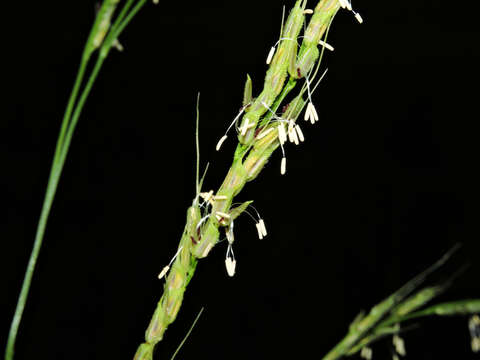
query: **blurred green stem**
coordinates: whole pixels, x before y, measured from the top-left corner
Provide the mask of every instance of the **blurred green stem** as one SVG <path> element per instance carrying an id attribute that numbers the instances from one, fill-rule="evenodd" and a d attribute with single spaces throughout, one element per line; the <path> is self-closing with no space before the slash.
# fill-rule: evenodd
<path id="1" fill-rule="evenodd" d="M 60 178 L 76 126 L 86 101 L 105 59 L 110 51 L 113 43 L 139 10 L 145 5 L 146 0 L 141 0 L 130 10 L 135 0 L 128 0 L 123 7 L 107 35 L 101 46 L 97 60 L 80 95 L 78 102 L 76 102 L 92 53 L 96 48 L 93 42 L 98 35 L 101 22 L 105 20 L 100 10 L 96 18 L 82 54 L 80 64 L 71 94 L 69 98 L 61 126 L 54 154 L 44 200 L 37 228 L 33 247 L 29 259 L 17 304 L 9 332 L 5 354 L 5 360 L 12 360 L 14 356 L 14 348 L 20 324 L 27 300 L 35 267 L 43 241 L 47 223 Z M 105 0 L 101 7 L 113 7 L 112 14 L 117 2 L 113 0 Z"/>

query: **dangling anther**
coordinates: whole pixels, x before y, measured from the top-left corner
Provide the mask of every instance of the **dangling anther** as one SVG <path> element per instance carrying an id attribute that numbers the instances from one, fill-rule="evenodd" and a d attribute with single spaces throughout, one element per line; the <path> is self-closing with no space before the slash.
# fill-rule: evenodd
<path id="1" fill-rule="evenodd" d="M 288 134 L 288 135 L 290 142 L 295 143 L 297 145 L 299 145 L 299 140 L 296 132 L 294 127 L 293 127 L 289 129 Z"/>
<path id="2" fill-rule="evenodd" d="M 304 142 L 305 141 L 303 133 L 299 125 L 297 124 L 295 127 L 295 129 L 298 135 L 299 140 L 302 142 Z"/>
<path id="3" fill-rule="evenodd" d="M 315 12 L 311 9 L 305 9 L 303 13 L 306 15 L 308 14 L 309 15 L 314 13 Z"/>
<path id="4" fill-rule="evenodd" d="M 404 341 L 401 337 L 396 334 L 392 337 L 392 342 L 395 348 L 395 350 L 398 354 L 402 356 L 406 356 L 406 353 Z"/>
<path id="5" fill-rule="evenodd" d="M 224 135 L 218 142 L 216 146 L 216 151 L 219 151 L 223 143 L 227 138 L 228 137 L 227 135 L 232 126 L 236 124 L 237 122 L 237 121 L 243 113 L 245 109 L 249 104 L 246 104 L 246 105 L 242 107 L 237 115 L 231 123 L 227 129 Z"/>
<path id="6" fill-rule="evenodd" d="M 373 353 L 371 348 L 367 346 L 364 346 L 361 351 L 360 355 L 363 359 L 367 360 L 371 360 L 372 358 Z"/>
<path id="7" fill-rule="evenodd" d="M 283 145 L 287 140 L 287 136 L 285 130 L 284 123 L 282 122 L 280 122 L 278 126 L 278 130 L 279 142 Z"/>
<path id="8" fill-rule="evenodd" d="M 170 268 L 171 267 L 167 265 L 167 266 L 164 267 L 158 276 L 158 279 L 162 279 L 166 274 L 169 270 Z"/>
<path id="9" fill-rule="evenodd" d="M 471 348 L 474 353 L 480 352 L 480 319 L 479 315 L 473 315 L 469 320 L 469 330 L 471 338 Z"/>
<path id="10" fill-rule="evenodd" d="M 233 277 L 235 273 L 236 263 L 235 257 L 233 251 L 232 245 L 230 243 L 227 248 L 227 250 L 225 262 L 227 272 L 230 277 Z"/>
<path id="11" fill-rule="evenodd" d="M 283 40 L 287 40 L 296 41 L 295 39 L 289 38 L 280 38 L 271 48 L 267 57 L 266 63 L 268 66 L 271 62 L 275 53 L 277 44 L 281 41 Z"/>
<path id="12" fill-rule="evenodd" d="M 361 24 L 363 23 L 363 19 L 360 14 L 355 12 L 354 15 L 357 21 Z"/>
<path id="13" fill-rule="evenodd" d="M 321 40 L 318 41 L 319 45 L 320 45 L 331 51 L 334 51 L 334 47 L 327 43 Z"/>
<path id="14" fill-rule="evenodd" d="M 262 226 L 258 223 L 254 224 L 256 225 L 256 227 L 259 239 L 262 240 L 263 238 L 263 233 L 261 227 Z"/>
<path id="15" fill-rule="evenodd" d="M 306 83 L 309 102 L 308 102 L 306 111 L 305 112 L 304 120 L 306 121 L 310 120 L 311 123 L 314 124 L 314 122 L 319 120 L 318 115 L 312 101 L 310 86 L 310 82 L 308 76 L 306 74 L 305 79 Z M 326 71 L 325 71 L 321 78 L 325 75 Z"/>
<path id="16" fill-rule="evenodd" d="M 270 64 L 273 57 L 275 53 L 276 49 L 275 47 L 272 47 L 269 52 L 268 56 L 267 57 L 266 64 L 268 65 Z"/>
<path id="17" fill-rule="evenodd" d="M 306 121 L 310 120 L 312 124 L 316 121 L 320 120 L 319 119 L 318 115 L 314 106 L 312 102 L 310 102 L 307 104 L 307 108 L 305 112 L 304 120 Z"/>
<path id="18" fill-rule="evenodd" d="M 219 151 L 223 143 L 228 137 L 227 135 L 224 135 L 218 142 L 216 146 L 216 151 Z"/>
<path id="19" fill-rule="evenodd" d="M 228 256 L 225 260 L 226 269 L 229 276 L 232 277 L 234 276 L 235 272 L 236 264 L 236 260 L 229 257 Z"/>
<path id="20" fill-rule="evenodd" d="M 164 267 L 158 276 L 158 279 L 162 279 L 166 274 L 169 270 L 172 264 L 180 252 L 183 248 L 183 244 L 177 251 L 176 253 L 171 260 L 168 265 Z"/>
<path id="21" fill-rule="evenodd" d="M 261 229 L 261 231 L 264 237 L 267 236 L 267 232 L 264 221 L 260 217 L 259 224 L 259 225 Z"/>
<path id="22" fill-rule="evenodd" d="M 286 157 L 283 157 L 281 161 L 281 175 L 284 175 L 286 172 Z"/>

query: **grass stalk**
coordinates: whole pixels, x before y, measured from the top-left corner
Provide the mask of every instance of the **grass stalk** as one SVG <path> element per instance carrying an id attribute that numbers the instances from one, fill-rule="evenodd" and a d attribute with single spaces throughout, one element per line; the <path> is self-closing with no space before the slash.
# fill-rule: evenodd
<path id="1" fill-rule="evenodd" d="M 199 189 L 186 215 L 186 224 L 177 249 L 177 255 L 173 260 L 166 279 L 163 293 L 157 305 L 145 334 L 145 341 L 138 347 L 134 360 L 152 360 L 155 345 L 162 340 L 167 327 L 174 322 L 181 306 L 187 285 L 194 273 L 198 259 L 207 257 L 212 248 L 218 243 L 221 229 L 225 230 L 230 248 L 233 242 L 233 225 L 234 217 L 238 216 L 238 209 L 232 207 L 233 201 L 246 184 L 257 177 L 275 150 L 281 146 L 283 152 L 283 140 L 279 138 L 279 127 L 283 127 L 286 123 L 293 127 L 306 102 L 302 98 L 303 90 L 278 116 L 276 113 L 289 93 L 293 90 L 297 81 L 308 76 L 319 59 L 318 40 L 322 38 L 332 19 L 341 6 L 337 0 L 322 0 L 318 2 L 306 31 L 310 36 L 304 38 L 299 52 L 297 42 L 305 21 L 305 11 L 306 1 L 298 0 L 283 25 L 282 37 L 271 61 L 265 77 L 263 90 L 257 98 L 245 105 L 239 116 L 245 111 L 240 127 L 237 145 L 231 166 L 222 184 L 216 192 L 205 195 Z M 227 270 L 231 276 L 234 272 L 235 260 L 226 255 Z M 250 98 L 251 80 L 248 76 L 245 93 L 246 99 Z M 201 205 L 198 198 L 203 195 L 204 201 Z M 307 84 L 315 79 L 307 79 Z"/>
<path id="2" fill-rule="evenodd" d="M 130 12 L 128 12 L 135 0 L 127 0 L 114 24 L 110 28 L 110 22 L 119 0 L 105 0 L 102 5 L 96 17 L 82 54 L 79 67 L 63 118 L 60 129 L 52 162 L 43 203 L 32 249 L 27 266 L 9 331 L 5 353 L 5 360 L 13 360 L 15 345 L 19 328 L 25 308 L 32 280 L 45 234 L 48 219 L 71 142 L 75 129 L 86 101 L 105 59 L 109 53 L 113 43 L 131 20 L 144 5 L 147 0 L 140 0 Z M 81 93 L 80 89 L 85 77 L 89 61 L 93 52 L 101 46 L 101 48 L 96 62 Z"/>

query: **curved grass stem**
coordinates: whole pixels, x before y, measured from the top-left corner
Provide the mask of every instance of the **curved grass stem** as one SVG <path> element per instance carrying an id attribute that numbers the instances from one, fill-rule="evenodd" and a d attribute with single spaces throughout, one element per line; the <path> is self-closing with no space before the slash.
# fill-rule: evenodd
<path id="1" fill-rule="evenodd" d="M 35 268 L 43 241 L 47 223 L 62 171 L 76 126 L 86 101 L 105 59 L 109 52 L 113 43 L 131 20 L 145 4 L 147 0 L 141 0 L 131 9 L 135 0 L 128 0 L 123 7 L 107 35 L 99 53 L 97 60 L 81 93 L 78 102 L 76 102 L 82 85 L 90 58 L 95 49 L 94 42 L 99 30 L 99 25 L 104 19 L 97 15 L 83 51 L 80 64 L 62 121 L 57 141 L 43 203 L 32 250 L 30 255 L 21 289 L 10 328 L 5 353 L 5 360 L 13 360 L 15 344 L 30 288 Z M 102 5 L 104 7 L 117 5 L 115 0 L 105 0 Z"/>

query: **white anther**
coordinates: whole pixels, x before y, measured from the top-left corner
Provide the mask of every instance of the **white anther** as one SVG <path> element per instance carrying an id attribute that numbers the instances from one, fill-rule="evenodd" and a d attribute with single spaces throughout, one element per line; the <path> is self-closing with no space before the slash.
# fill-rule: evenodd
<path id="1" fill-rule="evenodd" d="M 227 138 L 227 135 L 230 129 L 235 125 L 247 106 L 248 106 L 248 104 L 242 107 L 237 115 L 231 123 L 227 129 L 224 135 L 218 142 L 216 146 L 216 151 L 219 151 L 223 143 Z"/>
<path id="2" fill-rule="evenodd" d="M 223 143 L 227 138 L 227 135 L 224 135 L 218 142 L 216 146 L 216 151 L 219 151 Z"/>
<path id="3" fill-rule="evenodd" d="M 355 17 L 357 21 L 361 24 L 363 23 L 363 19 L 359 13 L 355 13 Z"/>
<path id="4" fill-rule="evenodd" d="M 159 279 L 163 278 L 168 271 L 169 271 L 170 267 L 180 252 L 183 248 L 183 244 L 177 251 L 170 261 L 168 265 L 164 267 L 158 276 Z"/>
<path id="5" fill-rule="evenodd" d="M 282 145 L 286 142 L 287 138 L 284 125 L 285 124 L 281 123 L 278 126 L 278 128 L 279 140 Z"/>
<path id="6" fill-rule="evenodd" d="M 311 104 L 309 103 L 308 103 L 304 116 L 304 120 L 307 121 L 311 119 L 311 109 L 309 105 Z"/>
<path id="7" fill-rule="evenodd" d="M 292 131 L 289 130 L 287 131 L 288 139 L 292 144 L 294 141 L 294 140 L 293 136 Z"/>
<path id="8" fill-rule="evenodd" d="M 230 219 L 230 215 L 226 213 L 218 211 L 217 210 L 216 215 L 217 215 L 226 219 Z"/>
<path id="9" fill-rule="evenodd" d="M 269 53 L 267 57 L 266 64 L 268 65 L 270 64 L 273 57 L 275 53 L 276 48 L 274 47 L 272 47 L 269 52 Z"/>
<path id="10" fill-rule="evenodd" d="M 476 352 L 480 352 L 480 338 L 476 337 L 471 339 L 471 347 L 472 351 L 476 353 Z"/>
<path id="11" fill-rule="evenodd" d="M 295 123 L 293 120 L 289 120 L 288 123 L 288 130 L 289 132 L 292 131 L 293 127 L 294 129 Z"/>
<path id="12" fill-rule="evenodd" d="M 227 198 L 227 196 L 223 195 L 216 195 L 212 198 L 214 198 L 214 200 L 226 200 Z"/>
<path id="13" fill-rule="evenodd" d="M 259 134 L 258 133 L 257 139 L 261 139 L 267 135 L 269 133 L 275 129 L 271 127 L 269 128 L 268 129 L 264 131 Z"/>
<path id="14" fill-rule="evenodd" d="M 321 40 L 318 41 L 319 45 L 320 45 L 331 51 L 334 51 L 334 47 L 327 43 Z"/>
<path id="15" fill-rule="evenodd" d="M 304 142 L 305 141 L 303 132 L 302 131 L 299 125 L 297 124 L 295 127 L 295 129 L 298 135 L 299 140 L 302 142 Z"/>
<path id="16" fill-rule="evenodd" d="M 241 135 L 243 136 L 245 135 L 249 125 L 249 120 L 250 119 L 246 118 L 245 122 L 241 130 Z"/>
<path id="17" fill-rule="evenodd" d="M 480 317 L 477 315 L 473 315 L 469 320 L 468 326 L 471 333 L 473 334 L 476 328 L 480 326 Z"/>
<path id="18" fill-rule="evenodd" d="M 311 119 L 310 120 L 312 123 L 313 125 L 314 121 L 319 121 L 318 115 L 314 106 L 312 102 L 309 102 L 306 110 L 304 119 L 307 120 Z"/>
<path id="19" fill-rule="evenodd" d="M 311 9 L 305 9 L 304 12 L 304 14 L 312 14 L 315 12 Z"/>
<path id="20" fill-rule="evenodd" d="M 366 346 L 362 348 L 360 355 L 363 358 L 367 360 L 371 360 L 372 358 L 372 349 L 370 347 Z"/>
<path id="21" fill-rule="evenodd" d="M 202 254 L 202 258 L 203 257 L 207 256 L 210 251 L 213 247 L 213 244 L 212 243 L 208 243 Z"/>
<path id="22" fill-rule="evenodd" d="M 211 202 L 213 195 L 213 190 L 211 190 L 211 191 L 207 193 L 207 192 L 200 193 L 200 195 L 204 200 L 205 201 L 209 203 L 211 203 Z"/>
<path id="23" fill-rule="evenodd" d="M 263 238 L 263 233 L 261 227 L 262 226 L 258 223 L 254 224 L 256 225 L 256 227 L 259 239 L 262 240 Z"/>
<path id="24" fill-rule="evenodd" d="M 281 161 L 281 173 L 283 176 L 286 172 L 286 159 L 284 156 Z"/>
<path id="25" fill-rule="evenodd" d="M 167 265 L 167 266 L 164 267 L 158 276 L 158 279 L 162 279 L 166 274 L 169 270 L 170 268 L 171 267 Z"/>
<path id="26" fill-rule="evenodd" d="M 264 221 L 262 220 L 264 219 L 260 219 L 259 222 L 260 228 L 261 226 L 261 231 L 263 235 L 263 236 L 267 236 L 267 232 Z"/>
<path id="27" fill-rule="evenodd" d="M 406 356 L 406 352 L 404 343 L 403 339 L 396 334 L 395 334 L 392 339 L 392 342 L 394 346 L 397 353 L 402 356 Z"/>
<path id="28" fill-rule="evenodd" d="M 294 127 L 292 127 L 289 132 L 289 137 L 291 137 L 291 142 L 296 143 L 294 144 L 299 145 L 299 140 L 296 132 Z"/>
<path id="29" fill-rule="evenodd" d="M 229 276 L 232 277 L 234 276 L 235 272 L 236 264 L 236 260 L 229 257 L 228 256 L 225 260 L 226 269 Z"/>

